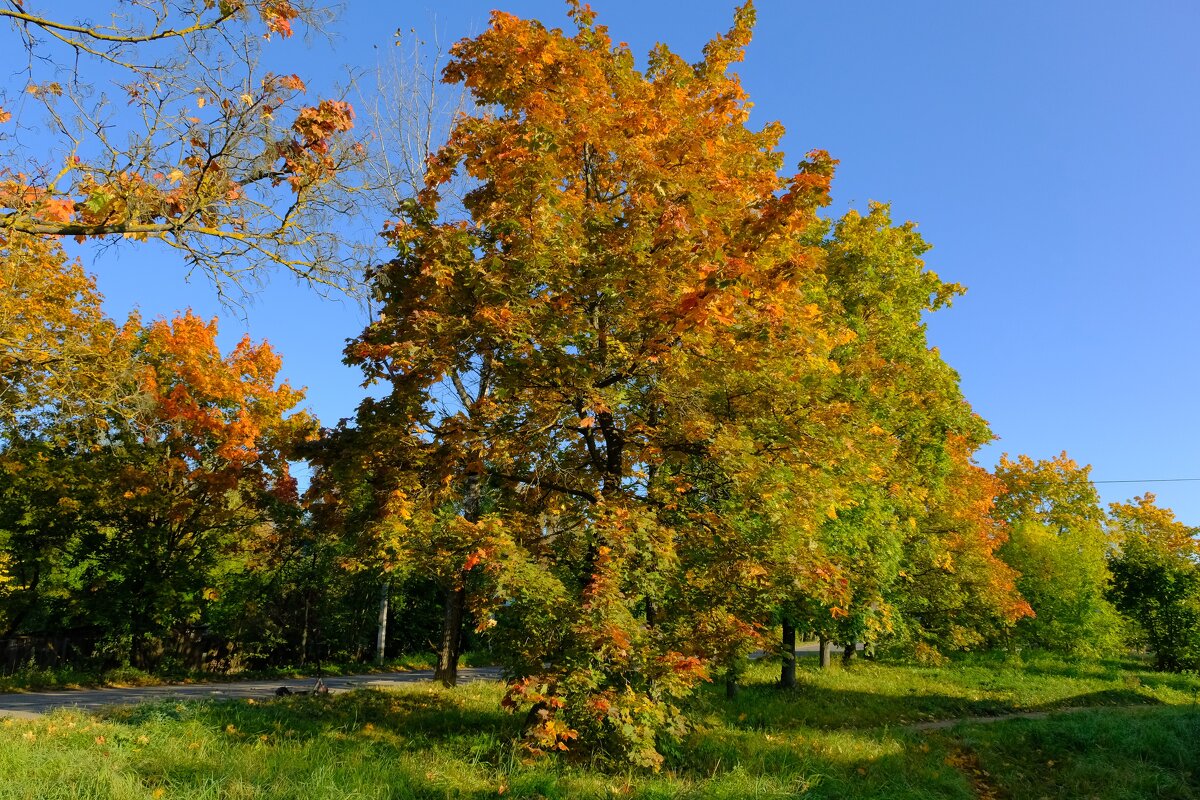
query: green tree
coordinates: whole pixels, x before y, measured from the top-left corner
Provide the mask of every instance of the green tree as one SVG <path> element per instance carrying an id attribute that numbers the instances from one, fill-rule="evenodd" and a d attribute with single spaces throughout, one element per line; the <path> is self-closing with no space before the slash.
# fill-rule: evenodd
<path id="1" fill-rule="evenodd" d="M 996 517 L 1008 526 L 1009 539 L 1000 552 L 1005 561 L 1020 573 L 1018 587 L 1036 615 L 1021 621 L 1016 630 L 1017 641 L 1030 646 L 1060 651 L 1093 654 L 1112 650 L 1120 645 L 1121 619 L 1106 597 L 1111 578 L 1107 561 L 1111 543 L 1096 490 L 1089 478 L 1090 467 L 1081 467 L 1063 453 L 1052 459 L 1038 461 L 1022 455 L 1014 459 L 1002 456 L 994 472 L 1005 488 L 996 505 Z"/>
<path id="2" fill-rule="evenodd" d="M 973 515 L 987 512 L 990 495 L 969 462 L 973 451 L 992 437 L 989 429 L 964 400 L 957 374 L 927 342 L 925 315 L 947 307 L 963 287 L 943 281 L 921 258 L 929 248 L 912 223 L 894 224 L 888 205 L 872 203 L 865 214 L 852 210 L 839 219 L 823 242 L 825 290 L 829 312 L 852 333 L 832 352 L 839 369 L 826 403 L 840 410 L 850 423 L 839 477 L 848 497 L 823 523 L 818 540 L 845 580 L 849 597 L 838 605 L 801 598 L 807 613 L 802 625 L 812 634 L 847 645 L 845 656 L 852 657 L 854 642 L 907 639 L 909 645 L 961 647 L 982 640 L 976 629 L 990 630 L 1017 612 L 1008 569 L 993 556 L 1001 534 Z"/>
<path id="3" fill-rule="evenodd" d="M 1175 671 L 1200 667 L 1200 565 L 1197 558 L 1197 530 L 1178 521 L 1170 510 L 1158 507 L 1151 493 L 1127 503 L 1110 504 L 1110 525 L 1118 548 L 1109 558 L 1113 579 L 1111 595 L 1116 608 L 1142 631 L 1159 669 Z"/>

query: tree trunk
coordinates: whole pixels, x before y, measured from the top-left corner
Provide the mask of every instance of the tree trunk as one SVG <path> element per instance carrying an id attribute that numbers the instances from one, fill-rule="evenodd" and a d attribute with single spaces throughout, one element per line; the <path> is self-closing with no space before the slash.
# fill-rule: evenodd
<path id="1" fill-rule="evenodd" d="M 850 642 L 845 645 L 843 650 L 842 661 L 842 666 L 849 666 L 855 658 L 857 651 L 855 642 Z"/>
<path id="2" fill-rule="evenodd" d="M 782 628 L 782 662 L 779 686 L 788 689 L 796 687 L 796 628 L 790 621 L 785 619 Z"/>
<path id="3" fill-rule="evenodd" d="M 438 662 L 434 678 L 447 687 L 456 686 L 458 663 L 461 652 L 461 632 L 466 602 L 466 589 L 461 586 L 455 589 L 447 590 L 444 612 L 441 647 L 438 652 Z"/>
<path id="4" fill-rule="evenodd" d="M 382 665 L 386 659 L 386 646 L 387 624 L 390 594 L 390 584 L 389 580 L 384 580 L 381 586 L 378 615 L 376 646 L 376 663 Z"/>
<path id="5" fill-rule="evenodd" d="M 455 686 L 457 682 L 458 661 L 461 654 L 462 628 L 465 612 L 467 593 L 465 586 L 466 574 L 460 575 L 460 583 L 457 588 L 447 590 L 442 629 L 442 640 L 438 655 L 438 663 L 434 678 L 447 687 Z M 466 479 L 466 488 L 463 501 L 463 516 L 468 522 L 478 523 L 481 512 L 481 497 L 480 474 L 469 474 Z"/>
<path id="6" fill-rule="evenodd" d="M 302 637 L 300 644 L 300 666 L 304 666 L 307 662 L 309 643 L 310 617 L 310 597 L 307 593 L 305 597 Z"/>
<path id="7" fill-rule="evenodd" d="M 831 667 L 831 650 L 832 642 L 822 636 L 819 640 L 819 664 L 822 669 Z"/>
<path id="8" fill-rule="evenodd" d="M 725 689 L 726 698 L 731 700 L 737 697 L 739 687 L 738 680 L 736 674 L 731 670 L 726 674 Z"/>

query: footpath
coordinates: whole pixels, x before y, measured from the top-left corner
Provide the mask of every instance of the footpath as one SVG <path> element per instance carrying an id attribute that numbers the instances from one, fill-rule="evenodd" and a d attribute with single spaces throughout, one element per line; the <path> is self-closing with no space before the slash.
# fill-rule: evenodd
<path id="1" fill-rule="evenodd" d="M 141 702 L 169 700 L 236 699 L 260 699 L 273 698 L 282 686 L 294 693 L 311 691 L 315 684 L 315 678 L 285 679 L 272 679 L 214 683 L 171 684 L 161 686 L 44 691 L 0 694 L 0 717 L 33 718 L 60 708 L 75 708 L 93 710 L 107 706 L 136 704 Z M 431 681 L 434 675 L 433 671 L 423 670 L 328 677 L 321 679 L 331 694 L 361 688 L 386 688 Z M 501 674 L 498 667 L 459 668 L 459 682 L 466 683 L 481 680 L 498 680 Z"/>

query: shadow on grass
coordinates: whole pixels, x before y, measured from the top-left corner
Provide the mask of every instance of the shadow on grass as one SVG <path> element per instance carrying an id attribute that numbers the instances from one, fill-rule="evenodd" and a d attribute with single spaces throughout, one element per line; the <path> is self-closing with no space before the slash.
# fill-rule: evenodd
<path id="1" fill-rule="evenodd" d="M 1200 751 L 1193 745 L 1200 732 L 1200 714 L 1190 707 L 1163 706 L 1135 711 L 1099 708 L 1088 712 L 1038 720 L 1024 720 L 956 729 L 955 734 L 978 754 L 984 767 L 996 778 L 1002 796 L 1017 798 L 1046 796 L 1046 787 L 1055 787 L 1054 797 L 1102 797 L 1115 800 L 1150 798 L 1193 800 L 1200 796 Z"/>
<path id="2" fill-rule="evenodd" d="M 1154 706 L 1163 705 L 1162 700 L 1133 689 L 1115 688 L 1085 693 L 1063 698 L 1055 701 L 1022 708 L 1021 711 L 1039 712 L 1043 711 L 1047 712 L 1067 708 L 1099 708 L 1117 706 Z"/>
<path id="3" fill-rule="evenodd" d="M 1041 663 L 1036 662 L 1023 665 L 1019 668 L 1028 675 L 1065 678 L 1096 677 L 1112 680 L 1125 680 L 1149 687 L 1167 689 L 1190 693 L 1200 691 L 1200 679 L 1195 675 L 1157 671 L 1149 663 L 1139 660 L 1114 660 L 1103 662 L 1108 666 L 1108 672 L 1102 676 L 1094 676 L 1065 664 Z"/>
<path id="4" fill-rule="evenodd" d="M 176 741 L 189 740 L 197 726 L 204 728 L 208 743 L 198 751 L 172 747 L 166 760 L 142 767 L 150 783 L 186 790 L 201 786 L 246 784 L 276 798 L 267 787 L 304 786 L 307 800 L 355 796 L 357 790 L 383 786 L 392 800 L 454 797 L 469 800 L 496 797 L 501 786 L 506 797 L 552 800 L 638 798 L 733 800 L 750 796 L 832 798 L 971 798 L 968 782 L 944 762 L 944 754 L 906 733 L 882 731 L 797 731 L 779 735 L 716 726 L 695 731 L 682 741 L 667 746 L 665 772 L 657 775 L 627 770 L 600 770 L 553 758 L 526 764 L 512 749 L 523 719 L 495 708 L 496 696 L 431 690 L 393 692 L 362 690 L 338 695 L 284 698 L 271 702 L 213 701 L 145 705 L 106 712 L 107 721 L 130 727 L 122 738 L 134 741 L 145 731 L 155 740 L 169 729 Z"/>
<path id="5" fill-rule="evenodd" d="M 715 690 L 705 691 L 697 701 L 697 707 L 729 728 L 751 731 L 785 731 L 809 728 L 828 730 L 855 730 L 885 726 L 900 726 L 927 721 L 1000 716 L 1030 712 L 1047 712 L 1066 708 L 1147 705 L 1162 705 L 1161 700 L 1134 688 L 1114 688 L 1072 695 L 1041 704 L 1028 705 L 997 698 L 975 698 L 935 693 L 890 694 L 803 684 L 793 689 L 785 690 L 769 685 L 757 684 L 744 687 L 734 700 L 727 700 Z"/>
<path id="6" fill-rule="evenodd" d="M 742 784 L 743 796 L 793 796 L 847 798 L 973 798 L 970 780 L 948 764 L 949 749 L 941 742 L 930 744 L 916 736 L 883 730 L 823 732 L 808 730 L 771 734 L 761 731 L 716 729 L 694 731 L 679 747 L 668 754 L 667 766 L 675 775 L 709 779 L 710 783 L 687 797 L 738 796 L 735 792 L 721 793 L 721 788 L 734 786 L 739 777 L 750 782 Z"/>
<path id="7" fill-rule="evenodd" d="M 488 701 L 436 690 L 395 692 L 362 689 L 353 692 L 325 695 L 287 697 L 266 701 L 227 700 L 183 703 L 166 702 L 115 709 L 104 714 L 111 721 L 136 726 L 159 720 L 193 720 L 208 728 L 236 732 L 245 742 L 252 743 L 264 736 L 282 737 L 297 741 L 339 734 L 373 733 L 377 739 L 390 739 L 394 744 L 419 746 L 432 740 L 451 740 L 464 736 L 475 739 L 482 735 L 509 742 L 519 734 L 521 718 L 505 712 Z"/>

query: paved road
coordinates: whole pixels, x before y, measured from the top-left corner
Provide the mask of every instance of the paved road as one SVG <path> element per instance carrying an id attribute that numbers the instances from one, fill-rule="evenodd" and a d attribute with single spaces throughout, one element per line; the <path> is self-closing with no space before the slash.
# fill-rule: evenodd
<path id="1" fill-rule="evenodd" d="M 313 678 L 168 685 L 163 686 L 52 691 L 0 694 L 0 717 L 32 718 L 58 708 L 71 707 L 92 710 L 105 706 L 124 705 L 169 699 L 219 699 L 272 698 L 279 687 L 286 686 L 294 691 L 312 689 Z M 331 692 L 343 692 L 358 688 L 384 688 L 433 680 L 433 671 L 409 671 L 405 672 L 377 673 L 328 678 L 324 681 Z M 499 668 L 483 667 L 479 668 L 463 668 L 459 670 L 460 681 L 465 683 L 480 680 L 497 680 L 500 676 Z M 812 642 L 798 645 L 796 652 L 801 655 L 811 655 L 817 653 L 818 643 Z M 760 651 L 754 657 L 768 655 Z"/>
<path id="2" fill-rule="evenodd" d="M 169 685 L 165 686 L 71 690 L 0 694 L 0 717 L 32 718 L 58 708 L 71 707 L 92 710 L 105 706 L 134 704 L 142 702 L 172 699 L 217 699 L 272 698 L 279 687 L 285 686 L 294 691 L 310 690 L 315 680 L 311 678 Z M 411 671 L 407 672 L 377 673 L 326 678 L 325 683 L 331 693 L 343 692 L 358 688 L 383 688 L 432 681 L 433 671 Z M 497 680 L 500 676 L 499 668 L 459 668 L 459 680 L 464 683 L 480 680 Z"/>

